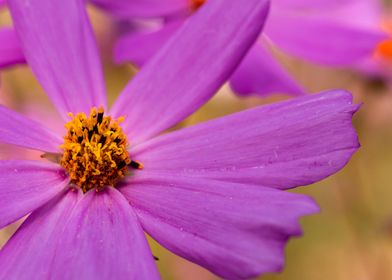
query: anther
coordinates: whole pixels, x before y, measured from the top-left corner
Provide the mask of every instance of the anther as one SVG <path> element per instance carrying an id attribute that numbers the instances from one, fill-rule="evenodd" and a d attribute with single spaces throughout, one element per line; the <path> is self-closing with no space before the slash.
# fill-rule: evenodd
<path id="1" fill-rule="evenodd" d="M 134 161 L 132 160 L 129 164 L 129 166 L 135 169 L 143 169 L 143 165 L 140 163 L 136 161 Z"/>

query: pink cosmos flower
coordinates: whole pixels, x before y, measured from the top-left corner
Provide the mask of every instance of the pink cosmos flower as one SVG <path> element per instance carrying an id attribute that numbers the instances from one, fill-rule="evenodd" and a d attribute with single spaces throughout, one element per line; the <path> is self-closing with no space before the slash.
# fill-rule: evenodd
<path id="1" fill-rule="evenodd" d="M 142 229 L 169 250 L 208 269 L 223 278 L 242 279 L 280 270 L 283 265 L 283 249 L 288 239 L 301 233 L 298 218 L 316 212 L 318 208 L 311 199 L 285 190 L 318 181 L 340 170 L 358 148 L 358 140 L 352 125 L 352 115 L 357 110 L 349 93 L 337 90 L 252 109 L 173 132 L 161 133 L 192 113 L 211 97 L 227 79 L 257 38 L 267 14 L 268 2 L 259 0 L 233 1 L 229 7 L 226 0 L 210 1 L 200 12 L 187 22 L 124 89 L 109 111 L 106 106 L 106 93 L 96 46 L 83 3 L 77 0 L 10 0 L 9 4 L 15 27 L 28 62 L 39 81 L 66 123 L 67 135 L 63 138 L 45 127 L 5 107 L 0 107 L 0 142 L 43 151 L 43 161 L 0 161 L 0 228 L 30 214 L 18 230 L 0 251 L 0 279 L 159 279 L 152 255 Z"/>
<path id="2" fill-rule="evenodd" d="M 245 95 L 253 93 L 261 95 L 277 92 L 299 95 L 306 92 L 276 59 L 272 50 L 276 48 L 298 58 L 319 64 L 335 67 L 352 67 L 362 60 L 372 56 L 378 44 L 385 36 L 379 26 L 360 25 L 360 17 L 357 12 L 366 10 L 369 0 L 319 0 L 315 1 L 293 0 L 273 0 L 271 4 L 271 10 L 263 33 L 230 79 L 231 88 L 238 94 Z M 115 52 L 115 58 L 118 63 L 130 61 L 141 67 L 184 22 L 191 15 L 207 0 L 147 0 L 143 1 L 115 0 L 92 0 L 96 4 L 118 16 L 127 19 L 144 18 L 162 18 L 164 23 L 162 28 L 152 30 L 140 30 L 124 36 L 118 41 Z"/>

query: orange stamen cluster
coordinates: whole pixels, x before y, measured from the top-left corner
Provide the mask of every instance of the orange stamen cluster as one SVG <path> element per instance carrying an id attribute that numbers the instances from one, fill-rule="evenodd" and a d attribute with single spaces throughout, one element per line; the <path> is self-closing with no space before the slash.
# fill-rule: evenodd
<path id="1" fill-rule="evenodd" d="M 119 125 L 125 118 L 122 117 L 115 120 L 108 116 L 104 116 L 104 111 L 102 107 L 92 109 L 88 118 L 85 113 L 79 113 L 75 115 L 68 113 L 72 120 L 66 124 L 67 134 L 64 138 L 64 143 L 60 146 L 64 151 L 60 162 L 61 166 L 65 168 L 70 177 L 71 182 L 86 192 L 92 189 L 100 190 L 106 186 L 114 186 L 120 179 L 124 177 L 128 169 L 128 165 L 132 163 L 127 150 L 128 145 L 126 137 Z"/>
<path id="2" fill-rule="evenodd" d="M 191 0 L 191 10 L 194 11 L 198 10 L 206 1 L 207 0 Z"/>

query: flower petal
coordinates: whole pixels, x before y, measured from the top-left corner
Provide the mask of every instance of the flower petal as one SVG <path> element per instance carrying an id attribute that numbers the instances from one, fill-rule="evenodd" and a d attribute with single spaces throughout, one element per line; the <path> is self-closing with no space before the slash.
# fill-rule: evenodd
<path id="1" fill-rule="evenodd" d="M 54 279 L 160 279 L 146 240 L 137 219 L 130 206 L 118 191 L 107 188 L 107 190 L 97 193 L 93 191 L 78 197 L 78 193 L 70 191 L 61 201 L 52 204 L 33 213 L 5 246 L 0 255 L 0 279 L 30 279 L 31 275 L 35 275 L 39 279 L 49 278 Z"/>
<path id="2" fill-rule="evenodd" d="M 79 198 L 78 192 L 73 192 L 69 191 L 66 195 L 62 194 L 43 207 L 33 212 L 0 251 L 0 279 L 50 279 L 50 274 L 51 264 L 55 256 L 58 242 L 61 238 L 68 218 Z"/>
<path id="3" fill-rule="evenodd" d="M 20 47 L 19 42 L 15 33 L 13 29 L 9 28 L 0 29 L 0 68 L 7 67 L 5 66 L 10 66 L 21 63 L 25 63 L 24 55 Z"/>
<path id="4" fill-rule="evenodd" d="M 181 26 L 183 23 L 182 19 L 178 21 L 171 21 L 164 25 L 160 29 L 150 32 L 144 32 L 140 31 L 136 32 L 132 32 L 120 38 L 116 43 L 115 50 L 115 59 L 117 63 L 127 62 L 131 62 L 135 63 L 139 67 L 144 65 L 168 40 Z"/>
<path id="5" fill-rule="evenodd" d="M 131 152 L 133 158 L 141 162 L 144 166 L 143 172 L 148 172 L 170 174 L 183 174 L 196 177 L 217 179 L 227 181 L 245 182 L 283 189 L 306 185 L 322 179 L 340 170 L 347 162 L 359 146 L 357 136 L 352 125 L 352 116 L 358 107 L 352 104 L 352 95 L 343 91 L 331 91 L 252 109 L 164 135 L 137 146 Z"/>
<path id="6" fill-rule="evenodd" d="M 145 66 L 124 90 L 114 106 L 112 113 L 117 116 L 129 115 L 122 127 L 128 134 L 131 142 L 136 143 L 149 138 L 172 126 L 193 112 L 209 99 L 229 77 L 255 40 L 261 29 L 268 11 L 268 1 L 262 0 L 234 1 L 231 5 L 227 5 L 227 0 L 209 1 L 192 17 L 183 26 L 169 41 Z"/>
<path id="7" fill-rule="evenodd" d="M 282 269 L 284 258 L 284 247 L 289 237 L 302 234 L 298 220 L 301 216 L 318 211 L 316 205 L 307 197 L 278 190 L 251 185 L 237 184 L 209 180 L 181 177 L 156 176 L 142 172 L 130 179 L 128 185 L 119 189 L 127 198 L 135 210 L 143 227 L 151 236 L 168 249 L 181 256 L 204 267 L 226 279 L 247 279 L 266 272 L 276 272 Z"/>
<path id="8" fill-rule="evenodd" d="M 381 31 L 349 25 L 334 19 L 333 15 L 329 18 L 321 17 L 316 15 L 312 16 L 305 16 L 301 13 L 273 12 L 266 25 L 265 34 L 281 49 L 290 54 L 313 62 L 330 65 L 343 66 L 355 64 L 359 59 L 363 59 L 373 54 L 376 46 L 385 36 Z"/>
<path id="9" fill-rule="evenodd" d="M 144 18 L 159 17 L 166 16 L 180 12 L 185 9 L 188 9 L 189 5 L 189 0 L 134 0 L 130 1 L 128 0 L 91 0 L 94 4 L 111 13 L 116 16 L 121 17 L 130 18 L 128 17 Z"/>
<path id="10" fill-rule="evenodd" d="M 40 124 L 21 115 L 5 107 L 0 105 L 0 142 L 10 144 L 21 146 L 27 148 L 49 152 L 58 152 L 62 142 L 61 138 L 56 135 Z"/>
<path id="11" fill-rule="evenodd" d="M 54 279 L 159 279 L 153 256 L 135 214 L 130 206 L 121 194 L 113 188 L 109 188 L 98 193 L 92 191 L 86 194 L 78 204 L 68 220 L 68 224 L 58 245 L 63 253 L 58 255 L 52 264 L 52 275 Z"/>
<path id="12" fill-rule="evenodd" d="M 273 56 L 267 48 L 269 47 L 264 44 L 256 43 L 248 53 L 230 79 L 230 84 L 233 90 L 239 95 L 246 96 L 252 94 L 263 96 L 273 93 L 286 93 L 292 95 L 300 95 L 305 94 L 305 92 L 282 66 L 278 62 Z"/>
<path id="13" fill-rule="evenodd" d="M 63 190 L 68 183 L 67 177 L 61 168 L 56 165 L 34 161 L 0 161 L 0 228 L 1 228 L 15 221 L 38 208 Z"/>
<path id="14" fill-rule="evenodd" d="M 361 28 L 369 28 L 373 30 L 380 30 L 383 18 L 383 9 L 381 1 L 367 0 L 345 0 L 341 2 L 336 0 L 331 1 L 335 3 L 328 3 L 327 4 L 328 0 L 318 0 L 320 3 L 310 12 L 317 13 L 317 17 L 323 17 L 327 19 L 333 19 L 339 22 L 345 23 L 347 25 L 355 26 Z M 354 16 L 347 16 L 349 15 L 356 15 Z M 306 7 L 304 3 L 303 6 Z"/>
<path id="15" fill-rule="evenodd" d="M 74 0 L 9 0 L 8 4 L 12 15 L 15 28 L 20 40 L 26 59 L 43 87 L 63 117 L 67 119 L 67 112 L 89 112 L 93 106 L 106 106 L 106 96 L 102 73 L 102 69 L 96 44 L 84 6 L 84 1 Z"/>

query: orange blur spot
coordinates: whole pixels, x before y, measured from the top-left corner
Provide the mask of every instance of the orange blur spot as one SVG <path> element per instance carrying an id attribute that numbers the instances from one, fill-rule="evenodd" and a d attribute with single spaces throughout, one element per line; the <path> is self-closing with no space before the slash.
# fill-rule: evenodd
<path id="1" fill-rule="evenodd" d="M 388 61 L 392 62 L 392 39 L 388 39 L 379 43 L 376 48 L 376 55 L 381 58 Z"/>
<path id="2" fill-rule="evenodd" d="M 192 11 L 195 11 L 201 7 L 206 1 L 207 0 L 191 0 L 191 7 Z"/>
<path id="3" fill-rule="evenodd" d="M 376 47 L 375 52 L 375 56 L 382 59 L 382 60 L 386 60 L 388 62 L 392 62 L 392 22 L 387 20 L 384 20 L 381 24 L 381 28 L 388 34 L 389 34 L 391 38 L 381 41 Z"/>

